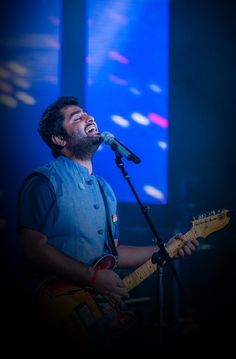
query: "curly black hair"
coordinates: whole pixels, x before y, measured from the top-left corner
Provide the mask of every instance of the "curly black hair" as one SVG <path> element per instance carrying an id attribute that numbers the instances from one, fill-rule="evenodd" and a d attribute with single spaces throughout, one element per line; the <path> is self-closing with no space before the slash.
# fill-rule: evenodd
<path id="1" fill-rule="evenodd" d="M 54 102 L 47 107 L 43 113 L 39 122 L 38 131 L 42 138 L 52 150 L 53 155 L 56 157 L 59 155 L 58 151 L 61 147 L 53 143 L 52 138 L 51 140 L 52 135 L 61 136 L 66 139 L 68 136 L 65 130 L 62 125 L 64 118 L 63 114 L 61 110 L 69 105 L 73 105 L 78 106 L 78 101 L 76 97 L 70 96 L 61 96 Z"/>

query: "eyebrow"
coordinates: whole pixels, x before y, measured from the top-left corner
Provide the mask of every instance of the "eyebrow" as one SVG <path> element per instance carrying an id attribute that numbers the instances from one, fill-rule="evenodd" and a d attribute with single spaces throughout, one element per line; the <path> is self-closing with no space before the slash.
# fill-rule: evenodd
<path id="1" fill-rule="evenodd" d="M 71 113 L 69 117 L 69 119 L 70 121 L 72 117 L 77 114 L 82 113 L 85 111 L 81 109 L 82 110 L 77 110 Z"/>

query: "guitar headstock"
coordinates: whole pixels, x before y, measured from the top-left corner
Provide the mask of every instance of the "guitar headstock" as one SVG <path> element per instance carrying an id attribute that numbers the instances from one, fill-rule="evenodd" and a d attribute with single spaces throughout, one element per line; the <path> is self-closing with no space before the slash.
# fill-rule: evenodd
<path id="1" fill-rule="evenodd" d="M 223 210 L 217 212 L 213 211 L 207 215 L 202 215 L 192 221 L 192 226 L 193 230 L 197 237 L 200 237 L 205 238 L 212 233 L 217 231 L 223 228 L 228 224 L 233 213 L 227 209 L 223 209 Z"/>

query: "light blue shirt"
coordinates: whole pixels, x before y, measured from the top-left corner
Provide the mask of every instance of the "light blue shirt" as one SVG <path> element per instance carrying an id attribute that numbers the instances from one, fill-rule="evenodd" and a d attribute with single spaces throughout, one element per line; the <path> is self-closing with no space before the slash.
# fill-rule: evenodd
<path id="1" fill-rule="evenodd" d="M 117 202 L 113 191 L 107 182 L 103 179 L 93 174 L 89 175 L 88 169 L 74 161 L 62 156 L 60 156 L 46 165 L 36 169 L 23 183 L 19 192 L 18 209 L 18 225 L 36 230 L 47 236 L 48 243 L 69 256 L 86 264 L 94 264 L 103 254 L 112 253 L 108 243 L 108 230 L 107 217 L 112 231 L 113 238 L 118 238 Z M 106 217 L 106 211 L 100 187 L 100 185 L 103 189 L 107 202 L 108 213 Z"/>

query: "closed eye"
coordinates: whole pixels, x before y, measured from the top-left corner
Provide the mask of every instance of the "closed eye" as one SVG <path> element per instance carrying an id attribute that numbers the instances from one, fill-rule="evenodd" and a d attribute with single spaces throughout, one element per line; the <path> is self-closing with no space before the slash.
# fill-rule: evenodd
<path id="1" fill-rule="evenodd" d="M 73 116 L 72 121 L 74 122 L 81 121 L 84 115 L 86 115 L 86 113 L 82 112 L 80 113 L 79 113 Z"/>

